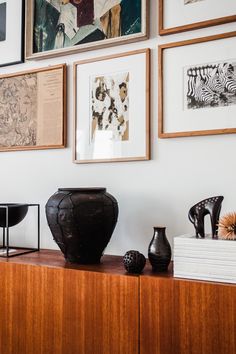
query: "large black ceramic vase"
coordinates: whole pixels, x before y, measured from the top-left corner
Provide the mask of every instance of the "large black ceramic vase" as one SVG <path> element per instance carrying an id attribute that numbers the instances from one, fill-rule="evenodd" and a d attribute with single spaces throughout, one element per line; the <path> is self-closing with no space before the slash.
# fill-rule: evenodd
<path id="1" fill-rule="evenodd" d="M 171 260 L 171 249 L 170 245 L 166 236 L 165 227 L 154 227 L 154 234 L 152 239 L 149 245 L 148 252 L 148 257 L 153 269 L 153 271 L 167 271 L 169 264 Z"/>
<path id="2" fill-rule="evenodd" d="M 83 264 L 88 264 L 99 263 L 104 250 L 110 240 L 116 224 L 118 215 L 118 205 L 116 200 L 113 196 L 106 192 L 106 188 L 60 188 L 55 194 L 51 196 L 46 205 L 46 213 L 48 224 L 53 235 L 54 239 L 68 261 Z"/>

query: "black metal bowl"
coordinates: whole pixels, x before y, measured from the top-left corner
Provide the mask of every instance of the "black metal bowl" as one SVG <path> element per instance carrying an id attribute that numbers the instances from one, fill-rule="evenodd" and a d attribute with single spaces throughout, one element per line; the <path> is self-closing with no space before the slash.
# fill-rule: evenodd
<path id="1" fill-rule="evenodd" d="M 28 211 L 28 205 L 26 204 L 6 203 L 5 204 L 1 203 L 0 204 L 0 227 L 5 228 L 6 226 L 6 218 L 7 208 L 8 210 L 8 226 L 11 227 L 16 225 L 22 221 L 25 217 Z"/>

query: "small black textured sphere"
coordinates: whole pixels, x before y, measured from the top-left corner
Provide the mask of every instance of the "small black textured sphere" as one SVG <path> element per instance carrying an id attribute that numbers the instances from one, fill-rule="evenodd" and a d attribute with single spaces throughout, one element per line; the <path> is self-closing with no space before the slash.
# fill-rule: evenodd
<path id="1" fill-rule="evenodd" d="M 143 254 L 139 253 L 140 252 L 133 250 L 127 251 L 123 258 L 123 261 L 125 269 L 130 273 L 141 273 L 146 263 L 146 259 Z"/>

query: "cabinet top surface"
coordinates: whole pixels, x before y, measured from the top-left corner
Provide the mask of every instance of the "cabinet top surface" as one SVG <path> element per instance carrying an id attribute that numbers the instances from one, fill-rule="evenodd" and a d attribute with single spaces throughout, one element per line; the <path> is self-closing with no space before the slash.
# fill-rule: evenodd
<path id="1" fill-rule="evenodd" d="M 0 258 L 0 264 L 2 263 L 28 265 L 49 267 L 52 268 L 65 269 L 95 272 L 105 274 L 109 274 L 135 277 L 139 277 L 139 274 L 128 274 L 125 269 L 123 265 L 123 256 L 105 255 L 101 258 L 101 264 L 95 264 L 83 265 L 72 263 L 66 262 L 61 252 L 56 250 L 41 250 L 41 251 L 18 256 L 14 257 L 6 258 Z M 199 282 L 213 284 L 216 282 L 211 282 L 200 280 L 173 278 L 173 262 L 171 262 L 168 272 L 160 273 L 153 273 L 151 266 L 148 259 L 146 265 L 140 276 L 146 278 L 167 279 L 172 279 L 177 281 L 190 282 Z M 236 286 L 236 284 L 220 283 L 218 284 L 225 285 Z"/>
<path id="2" fill-rule="evenodd" d="M 42 251 L 30 253 L 14 257 L 4 258 L 0 258 L 0 263 L 4 262 L 5 263 L 30 264 L 28 265 L 43 266 L 64 269 L 72 269 L 79 270 L 94 271 L 104 273 L 125 274 L 125 270 L 122 261 L 122 257 L 118 256 L 103 256 L 100 264 L 83 265 L 72 263 L 66 262 L 61 252 L 56 250 L 40 250 Z"/>
<path id="3" fill-rule="evenodd" d="M 123 265 L 123 256 L 104 255 L 101 259 L 101 263 L 99 264 L 82 265 L 73 263 L 66 262 L 61 252 L 56 250 L 42 250 L 38 252 L 29 253 L 24 255 L 20 255 L 15 257 L 3 258 L 0 257 L 0 263 L 21 264 L 50 267 L 64 269 L 70 269 L 95 272 L 102 273 L 122 275 L 127 275 L 127 273 Z M 147 264 L 144 270 L 143 275 L 150 275 L 157 276 L 152 273 L 150 264 L 147 260 Z M 165 277 L 172 277 L 172 265 L 168 273 L 158 274 L 158 276 Z M 128 275 L 138 277 L 140 275 L 132 274 Z"/>

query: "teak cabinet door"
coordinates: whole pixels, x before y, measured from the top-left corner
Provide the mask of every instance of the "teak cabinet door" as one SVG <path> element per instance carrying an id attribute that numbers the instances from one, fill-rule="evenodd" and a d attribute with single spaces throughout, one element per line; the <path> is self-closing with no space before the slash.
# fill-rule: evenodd
<path id="1" fill-rule="evenodd" d="M 179 280 L 171 278 L 166 278 L 145 276 L 140 278 L 140 326 L 141 330 L 140 335 L 140 339 L 141 347 L 140 354 L 236 354 L 236 286 L 231 285 L 192 281 Z"/>
<path id="2" fill-rule="evenodd" d="M 0 299 L 1 303 L 0 316 L 0 354 L 137 354 L 139 350 L 139 281 L 138 277 L 107 274 L 69 269 L 62 269 L 10 263 L 0 263 Z"/>

